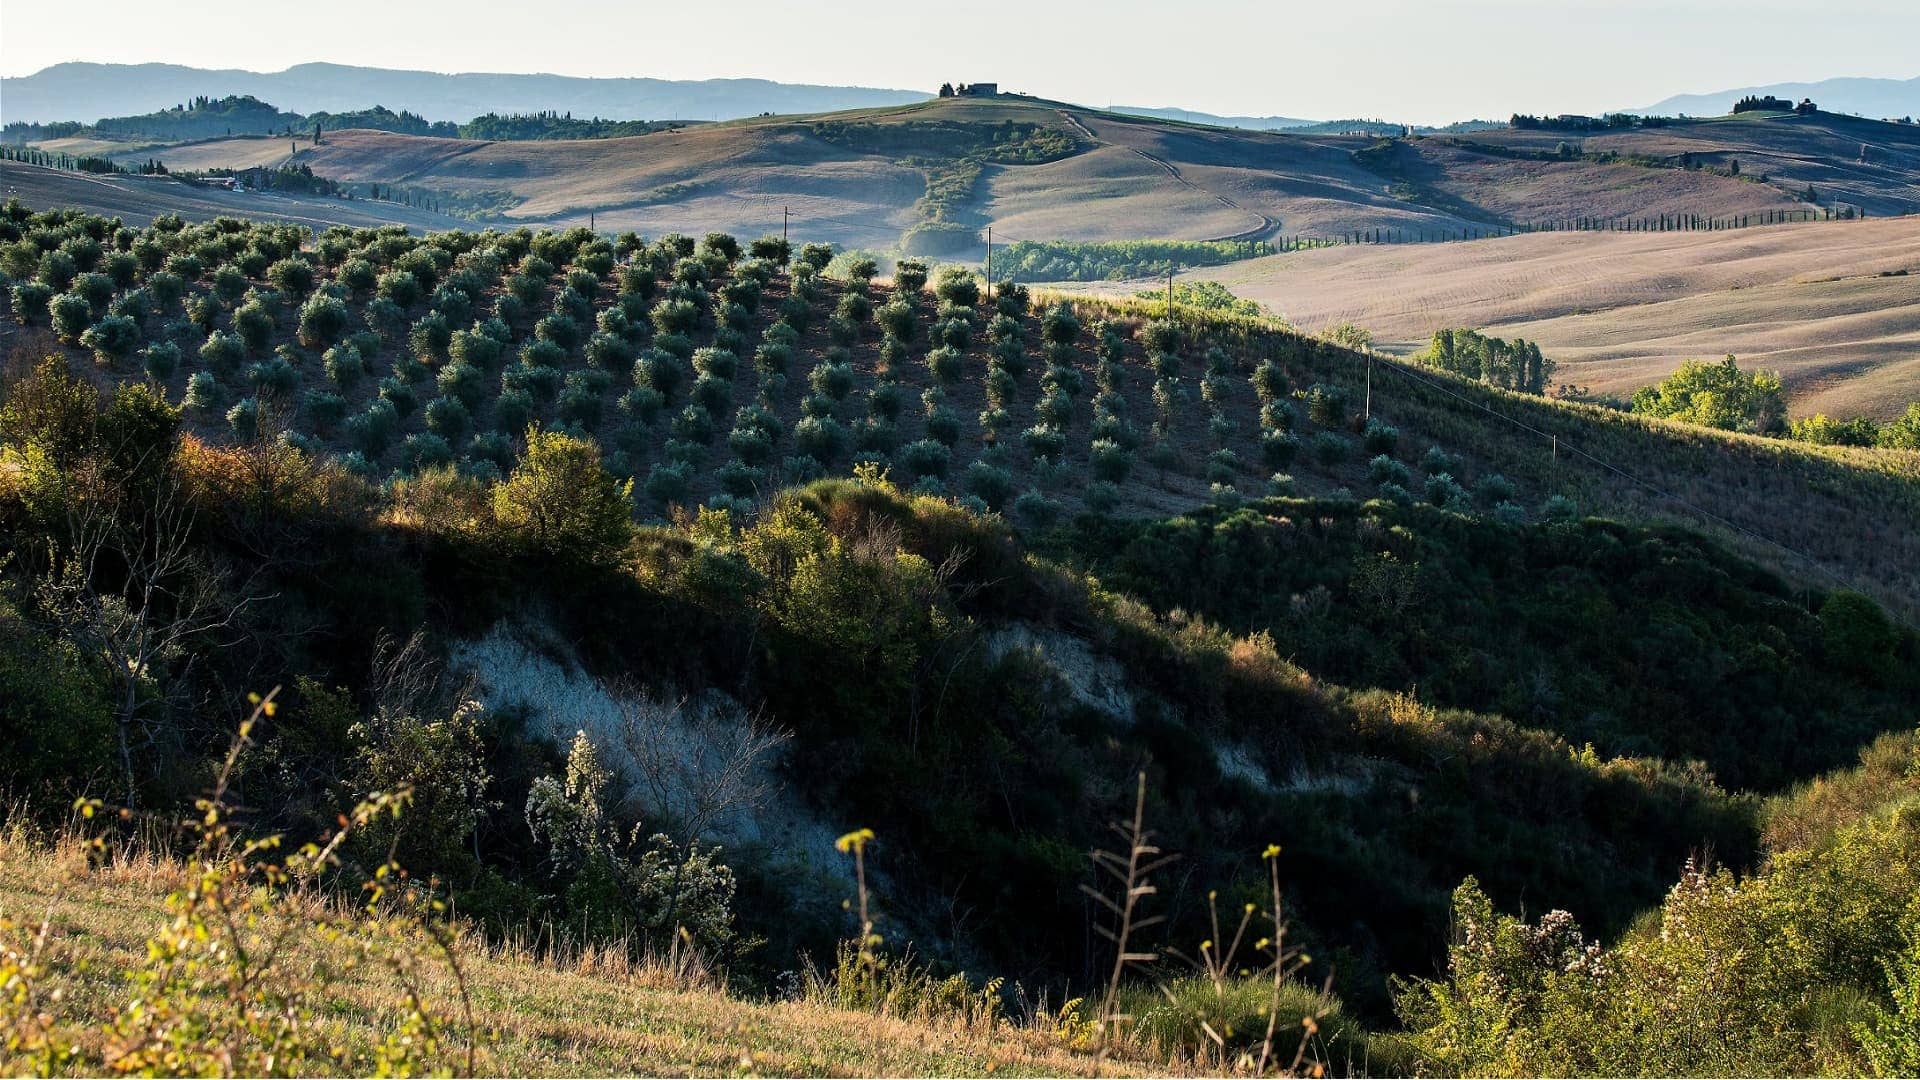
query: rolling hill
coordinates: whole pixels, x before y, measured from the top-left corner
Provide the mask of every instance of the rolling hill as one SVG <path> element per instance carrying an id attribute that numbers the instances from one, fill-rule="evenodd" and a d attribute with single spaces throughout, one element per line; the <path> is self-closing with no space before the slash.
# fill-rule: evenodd
<path id="1" fill-rule="evenodd" d="M 273 192 L 238 192 L 204 187 L 164 177 L 88 174 L 0 160 L 0 199 L 18 198 L 31 205 L 57 205 L 120 218 L 130 223 L 145 223 L 163 214 L 176 214 L 189 221 L 203 221 L 222 216 L 241 215 L 260 220 L 282 221 L 319 230 L 335 225 L 364 228 L 393 224 L 424 232 L 470 225 L 461 219 L 388 201 L 354 200 Z"/>
<path id="2" fill-rule="evenodd" d="M 1004 96 L 934 100 L 903 106 L 818 115 L 760 117 L 625 138 L 499 143 L 348 130 L 328 133 L 322 145 L 267 138 L 217 139 L 163 148 L 131 144 L 115 156 L 128 163 L 158 157 L 174 170 L 298 163 L 334 180 L 458 196 L 484 195 L 512 205 L 498 219 L 504 224 L 596 224 L 614 230 L 759 233 L 783 223 L 849 246 L 889 249 L 929 221 L 941 226 L 939 254 L 977 256 L 980 231 L 990 223 L 1003 240 L 1347 238 L 1365 232 L 1402 240 L 1456 239 L 1586 219 L 1638 223 L 1685 216 L 1734 220 L 1806 212 L 1805 187 L 1814 184 L 1821 206 L 1842 203 L 1878 216 L 1920 210 L 1920 138 L 1915 129 L 1826 115 L 1689 124 L 1580 137 L 1509 129 L 1403 140 L 1230 129 L 1094 110 L 1057 102 Z M 1682 154 L 1720 169 L 1681 168 Z M 1732 159 L 1745 163 L 1741 176 L 1725 175 Z"/>
<path id="3" fill-rule="evenodd" d="M 1351 321 L 1372 331 L 1380 345 L 1402 354 L 1420 350 L 1435 330 L 1464 325 L 1538 342 L 1560 365 L 1559 380 L 1621 397 L 1664 376 L 1683 359 L 1737 354 L 1743 362 L 1781 370 L 1795 414 L 1894 416 L 1920 396 L 1920 218 L 1784 225 L 1718 232 L 1532 234 L 1447 245 L 1351 246 L 1289 253 L 1189 273 L 1190 280 L 1215 280 L 1310 329 Z"/>

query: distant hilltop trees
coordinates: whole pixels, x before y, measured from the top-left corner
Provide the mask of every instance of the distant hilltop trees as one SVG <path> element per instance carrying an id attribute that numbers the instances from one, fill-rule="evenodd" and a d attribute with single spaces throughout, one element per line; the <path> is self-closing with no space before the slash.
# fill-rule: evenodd
<path id="1" fill-rule="evenodd" d="M 317 143 L 321 131 L 368 129 L 411 135 L 492 140 L 583 139 L 627 136 L 686 126 L 686 121 L 615 120 L 576 118 L 569 113 L 487 114 L 459 124 L 449 121 L 430 121 L 420 114 L 378 106 L 349 112 L 302 114 L 284 111 L 246 94 L 215 99 L 201 95 L 169 108 L 145 115 L 102 119 L 90 124 L 73 121 L 46 123 L 13 122 L 0 129 L 0 143 L 16 146 L 89 134 L 110 139 L 147 139 L 173 142 L 234 136 L 291 136 L 312 132 Z"/>
<path id="2" fill-rule="evenodd" d="M 1735 103 L 1732 109 L 1733 114 L 1756 111 L 1771 112 L 1794 112 L 1805 116 L 1819 111 L 1817 105 L 1810 99 L 1804 99 L 1797 104 L 1788 99 L 1783 99 L 1772 95 L 1760 96 L 1748 95 Z"/>
<path id="3" fill-rule="evenodd" d="M 1575 114 L 1562 114 L 1555 116 L 1540 116 L 1516 113 L 1511 116 L 1509 124 L 1512 128 L 1524 130 L 1547 130 L 1580 132 L 1641 127 L 1661 127 L 1669 121 L 1663 117 L 1643 117 L 1627 113 L 1611 113 L 1601 117 L 1594 117 Z"/>

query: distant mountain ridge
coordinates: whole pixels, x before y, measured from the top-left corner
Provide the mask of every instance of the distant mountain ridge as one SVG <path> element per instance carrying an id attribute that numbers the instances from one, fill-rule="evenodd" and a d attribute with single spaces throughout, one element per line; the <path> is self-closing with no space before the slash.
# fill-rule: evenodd
<path id="1" fill-rule="evenodd" d="M 214 70 L 160 63 L 131 65 L 73 62 L 58 64 L 27 76 L 0 79 L 0 122 L 90 121 L 153 112 L 196 96 L 252 95 L 286 110 L 302 113 L 352 111 L 378 104 L 417 113 L 429 119 L 462 122 L 486 113 L 558 112 L 620 120 L 715 120 L 774 113 L 803 113 L 903 104 L 930 98 L 930 91 L 783 83 L 759 79 L 668 80 L 649 78 L 592 78 L 544 74 L 442 73 L 311 63 L 267 73 L 233 69 Z"/>
<path id="2" fill-rule="evenodd" d="M 1228 116 L 1175 107 L 1149 107 L 1122 105 L 1110 106 L 1109 111 L 1122 114 L 1252 130 L 1286 130 L 1315 126 L 1320 121 L 1280 116 Z"/>
<path id="3" fill-rule="evenodd" d="M 1920 77 L 1906 79 L 1841 77 L 1812 82 L 1789 82 L 1730 89 L 1713 93 L 1676 95 L 1644 108 L 1624 110 L 1641 115 L 1665 115 L 1716 116 L 1728 113 L 1736 100 L 1749 95 L 1764 97 L 1769 95 L 1795 101 L 1810 97 L 1824 110 L 1841 113 L 1853 113 L 1872 118 L 1895 118 L 1920 115 Z"/>

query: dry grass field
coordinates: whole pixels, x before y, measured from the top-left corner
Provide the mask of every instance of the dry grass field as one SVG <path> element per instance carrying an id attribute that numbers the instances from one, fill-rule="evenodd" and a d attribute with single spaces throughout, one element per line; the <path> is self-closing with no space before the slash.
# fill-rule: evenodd
<path id="1" fill-rule="evenodd" d="M 1452 244 L 1341 247 L 1291 253 L 1190 273 L 1193 279 L 1213 279 L 1312 330 L 1348 320 L 1366 327 L 1392 352 L 1413 352 L 1442 327 L 1471 326 L 1536 341 L 1561 364 L 1560 380 L 1616 395 L 1656 380 L 1686 358 L 1732 355 L 1782 371 L 1797 412 L 1895 414 L 1920 395 L 1920 217 L 1774 226 L 1712 233 L 1549 233 Z"/>
<path id="2" fill-rule="evenodd" d="M 480 1033 L 476 1072 L 481 1075 L 534 1076 L 688 1075 L 867 1076 L 1118 1075 L 1170 1071 L 1164 1060 L 1148 1070 L 1138 1063 L 1110 1058 L 1103 1063 L 1032 1030 L 1002 1024 L 991 1029 L 899 1020 L 798 1002 L 751 1003 L 713 989 L 689 989 L 658 970 L 605 957 L 559 963 L 468 939 L 459 949 Z M 44 991 L 64 991 L 49 1004 L 58 1031 L 82 1049 L 76 1073 L 95 1071 L 104 1040 L 100 1023 L 129 993 L 121 973 L 145 959 L 147 941 L 166 924 L 165 897 L 189 881 L 185 867 L 141 856 L 94 870 L 77 851 L 48 850 L 10 839 L 0 841 L 0 914 L 35 932 L 44 922 L 50 932 L 43 959 L 55 972 Z M 396 1025 L 400 986 L 388 971 L 363 966 L 334 984 L 316 1005 L 317 1024 L 329 1043 L 362 1051 Z M 444 1016 L 455 1014 L 455 983 L 424 942 L 422 966 L 430 1008 Z M 295 938 L 291 967 L 309 971 L 339 949 L 310 933 Z M 433 1065 L 464 1069 L 465 1040 L 450 1033 Z M 35 1062 L 16 1058 L 0 1044 L 0 1067 L 10 1074 L 34 1071 Z M 326 1074 L 325 1061 L 309 1061 L 306 1067 Z"/>

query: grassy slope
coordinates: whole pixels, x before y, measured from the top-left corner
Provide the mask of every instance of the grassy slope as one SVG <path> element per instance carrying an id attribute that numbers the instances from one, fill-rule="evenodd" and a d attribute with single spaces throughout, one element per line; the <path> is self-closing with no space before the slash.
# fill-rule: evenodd
<path id="1" fill-rule="evenodd" d="M 467 942 L 459 949 L 483 1038 L 477 1069 L 482 1075 L 956 1075 L 1090 1075 L 1095 1061 L 1032 1033 L 1004 1027 L 990 1031 L 911 1023 L 802 1003 L 749 1003 L 713 990 L 681 990 L 657 972 L 589 961 L 560 965 Z M 0 840 L 0 912 L 36 928 L 43 918 L 51 924 L 49 960 L 65 993 L 53 1009 L 62 1027 L 89 1055 L 99 1054 L 98 1017 L 125 1001 L 121 972 L 143 959 L 146 941 L 167 921 L 164 897 L 187 882 L 181 867 L 144 861 L 89 872 L 73 853 L 57 853 Z M 362 1049 L 392 1027 L 398 986 L 386 972 L 363 969 L 333 987 L 320 1013 L 332 1039 Z M 429 1007 L 453 1016 L 457 990 L 444 968 L 427 951 Z M 303 936 L 292 954 L 298 968 L 319 960 L 327 946 Z M 460 1041 L 450 1038 L 442 1066 L 462 1065 Z M 1101 1072 L 1129 1074 L 1138 1066 L 1110 1061 Z M 12 1073 L 22 1066 L 0 1051 L 0 1066 Z M 99 1072 L 98 1056 L 90 1056 L 77 1071 Z"/>
<path id="2" fill-rule="evenodd" d="M 1425 194 L 1412 201 L 1392 193 L 1389 177 L 1358 164 L 1351 153 L 1372 144 L 1368 138 L 1246 131 L 1128 116 L 1035 99 L 953 100 L 831 114 L 833 119 L 888 123 L 934 118 L 993 124 L 1011 119 L 1073 129 L 1085 139 L 1083 151 L 1056 163 L 989 168 L 980 193 L 981 209 L 1008 238 L 1077 240 L 1290 235 L 1334 236 L 1371 228 L 1457 233 L 1475 222 L 1668 213 L 1731 214 L 1792 205 L 1786 177 L 1796 191 L 1808 178 L 1880 214 L 1920 209 L 1906 137 L 1826 116 L 1788 126 L 1683 125 L 1657 133 L 1596 136 L 1588 148 L 1638 153 L 1738 153 L 1753 174 L 1771 167 L 1783 180 L 1772 187 L 1700 173 L 1588 164 L 1515 161 L 1471 152 L 1439 139 L 1414 144 L 1409 167 Z M 814 137 L 809 116 L 778 116 L 713 124 L 671 133 L 612 140 L 488 143 L 355 131 L 331 132 L 319 147 L 302 143 L 298 158 L 326 176 L 452 190 L 510 190 L 528 200 L 512 212 L 515 221 L 579 223 L 592 211 L 604 228 L 698 232 L 720 229 L 752 234 L 776 227 L 786 205 L 808 234 L 857 246 L 890 246 L 913 218 L 912 205 L 921 195 L 919 172 L 878 156 L 851 153 Z M 248 164 L 284 158 L 286 142 L 267 137 L 196 142 L 165 150 L 128 149 L 129 159 L 157 154 L 175 169 Z M 1846 167 L 1864 140 L 1885 142 L 1884 161 Z M 1493 132 L 1483 139 L 1536 148 L 1538 132 Z"/>
<path id="3" fill-rule="evenodd" d="M 1886 271 L 1920 270 L 1920 217 L 1787 225 L 1708 233 L 1540 233 L 1462 244 L 1345 247 L 1297 252 L 1191 272 L 1190 278 L 1218 280 L 1240 295 L 1261 301 L 1304 327 L 1317 328 L 1348 320 L 1367 327 L 1392 351 L 1417 351 L 1437 328 L 1468 325 L 1537 341 L 1561 366 L 1559 380 L 1618 395 L 1659 379 L 1685 358 L 1735 354 L 1743 360 L 1782 370 L 1796 412 L 1896 414 L 1920 393 L 1920 374 L 1911 362 L 1920 344 L 1920 276 L 1881 277 Z"/>

